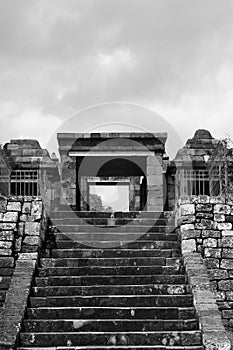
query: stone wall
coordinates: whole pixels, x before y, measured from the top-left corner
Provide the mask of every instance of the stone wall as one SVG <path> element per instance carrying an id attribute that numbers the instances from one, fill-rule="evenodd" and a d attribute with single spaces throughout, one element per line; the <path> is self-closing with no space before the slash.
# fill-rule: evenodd
<path id="1" fill-rule="evenodd" d="M 192 197 L 182 196 L 179 201 L 177 214 L 178 224 L 182 245 L 182 250 L 183 254 L 194 252 L 199 252 L 202 256 L 207 267 L 212 287 L 214 291 L 219 309 L 222 313 L 223 321 L 225 326 L 233 328 L 233 226 L 233 201 L 226 201 L 221 198 L 205 196 L 190 196 Z"/>
<path id="2" fill-rule="evenodd" d="M 4 303 L 6 293 L 9 287 L 17 260 L 25 260 L 29 259 L 36 260 L 38 252 L 45 234 L 46 225 L 46 218 L 43 209 L 42 199 L 35 197 L 10 197 L 9 199 L 0 199 L 0 310 Z"/>

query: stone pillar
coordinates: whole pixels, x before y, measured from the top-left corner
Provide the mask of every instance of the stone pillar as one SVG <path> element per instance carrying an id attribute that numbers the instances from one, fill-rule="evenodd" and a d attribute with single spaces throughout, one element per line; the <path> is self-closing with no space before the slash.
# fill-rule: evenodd
<path id="1" fill-rule="evenodd" d="M 76 166 L 75 157 L 74 159 L 69 157 L 68 156 L 66 160 L 62 165 L 62 189 L 61 204 L 75 205 L 76 201 Z"/>
<path id="2" fill-rule="evenodd" d="M 151 155 L 147 157 L 147 211 L 163 211 L 164 206 L 163 181 L 163 180 L 162 157 L 159 155 Z"/>

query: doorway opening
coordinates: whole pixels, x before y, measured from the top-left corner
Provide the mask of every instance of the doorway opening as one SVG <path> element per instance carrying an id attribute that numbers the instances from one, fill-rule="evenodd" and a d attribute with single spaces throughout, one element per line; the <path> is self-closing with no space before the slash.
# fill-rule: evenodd
<path id="1" fill-rule="evenodd" d="M 89 182 L 88 187 L 88 196 L 89 210 L 94 211 L 123 212 L 128 212 L 130 205 L 129 195 L 130 187 L 130 181 L 102 181 L 100 182 Z"/>

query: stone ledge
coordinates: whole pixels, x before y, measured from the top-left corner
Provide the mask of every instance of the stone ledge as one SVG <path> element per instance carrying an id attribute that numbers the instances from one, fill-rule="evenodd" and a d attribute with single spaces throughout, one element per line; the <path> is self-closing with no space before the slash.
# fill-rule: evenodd
<path id="1" fill-rule="evenodd" d="M 190 252 L 182 252 L 189 283 L 194 298 L 194 302 L 199 322 L 200 329 L 202 330 L 203 340 L 203 344 L 206 350 L 231 350 L 231 343 L 228 337 L 222 321 L 221 314 L 216 303 L 216 299 L 211 287 L 208 275 L 208 272 L 203 259 L 199 253 L 188 251 Z"/>
<path id="2" fill-rule="evenodd" d="M 36 260 L 17 260 L 15 270 L 12 277 L 10 285 L 6 295 L 5 302 L 2 308 L 0 323 L 0 350 L 13 350 L 21 327 L 21 325 L 26 308 L 32 280 L 36 264 Z"/>

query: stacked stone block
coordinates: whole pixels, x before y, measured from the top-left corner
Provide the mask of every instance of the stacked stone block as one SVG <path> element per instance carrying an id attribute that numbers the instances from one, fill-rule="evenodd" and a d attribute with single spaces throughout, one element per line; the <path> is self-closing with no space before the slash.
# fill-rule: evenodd
<path id="1" fill-rule="evenodd" d="M 207 267 L 212 287 L 214 289 L 217 302 L 223 318 L 225 326 L 233 327 L 233 226 L 233 201 L 222 199 L 223 198 L 204 196 L 194 196 L 188 197 L 184 196 L 179 199 L 179 209 L 178 222 L 180 229 L 180 233 L 182 244 L 182 248 L 183 254 L 197 252 L 201 254 Z"/>
<path id="2" fill-rule="evenodd" d="M 22 260 L 25 259 L 37 259 L 37 253 L 44 236 L 46 227 L 46 219 L 43 210 L 42 200 L 37 197 L 11 197 L 0 201 L 0 308 L 2 307 L 4 302 L 6 293 L 9 287 L 12 275 L 14 271 L 15 264 L 18 259 Z"/>

